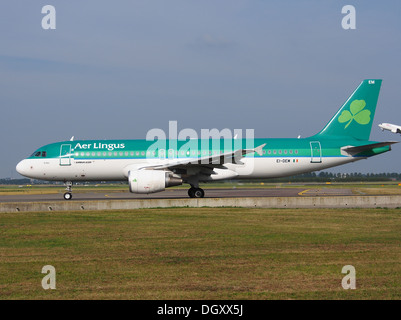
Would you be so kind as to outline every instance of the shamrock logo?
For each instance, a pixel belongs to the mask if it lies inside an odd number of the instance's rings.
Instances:
[[[350,111],[346,110],[342,111],[341,115],[339,116],[338,120],[341,124],[348,121],[344,128],[345,129],[350,125],[353,120],[355,120],[358,124],[365,125],[369,123],[371,119],[370,117],[371,113],[369,110],[362,110],[366,107],[366,102],[363,100],[353,100],[350,106]]]

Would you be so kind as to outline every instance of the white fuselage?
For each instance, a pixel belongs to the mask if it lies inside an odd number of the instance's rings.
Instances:
[[[401,126],[396,125],[388,123],[382,123],[378,125],[382,130],[382,131],[384,130],[391,131],[393,133],[401,133]]]
[[[169,160],[151,159],[147,160],[141,159],[112,159],[76,160],[72,158],[69,165],[60,165],[60,159],[26,159],[21,161],[17,166],[17,171],[24,176],[32,178],[53,181],[126,181],[128,176],[129,167],[147,165],[154,163],[160,164]],[[364,158],[346,157],[322,157],[320,162],[311,162],[311,157],[285,158],[259,157],[261,158],[245,158],[242,160],[243,164],[234,164],[228,163],[224,165],[229,171],[236,173],[230,176],[224,174],[224,170],[216,170],[215,168],[216,173],[202,179],[200,181],[220,180],[230,178],[238,178],[242,179],[253,178],[271,178],[295,175],[301,173],[315,171],[359,160]]]

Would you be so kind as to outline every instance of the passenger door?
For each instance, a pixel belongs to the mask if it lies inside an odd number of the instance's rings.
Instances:
[[[71,164],[71,145],[69,144],[62,144],[60,148],[60,166],[70,166]]]
[[[320,163],[322,162],[321,151],[321,146],[319,141],[312,141],[311,143],[310,141],[311,153],[311,163]]]

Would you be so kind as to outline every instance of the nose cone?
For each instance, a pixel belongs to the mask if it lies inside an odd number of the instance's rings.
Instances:
[[[20,174],[24,176],[26,176],[28,175],[28,171],[29,167],[27,161],[28,160],[23,160],[19,162],[16,167],[16,171]]]

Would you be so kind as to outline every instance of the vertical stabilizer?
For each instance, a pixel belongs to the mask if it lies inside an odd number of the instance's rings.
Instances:
[[[329,122],[316,136],[327,137],[352,138],[360,140],[369,140],[371,130],[382,80],[376,79],[370,79],[368,80],[363,80],[357,88],[342,106],[339,110]]]

